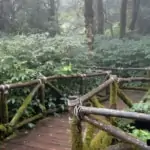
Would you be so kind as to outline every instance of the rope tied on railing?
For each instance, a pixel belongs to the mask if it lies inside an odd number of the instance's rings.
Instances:
[[[4,91],[5,89],[5,85],[1,85],[1,91]]]
[[[75,96],[69,96],[68,102],[68,106],[71,107],[73,107],[79,104],[80,102],[80,101],[79,97]]]
[[[115,75],[110,75],[110,79],[113,81],[117,81],[117,76]]]
[[[105,74],[109,75],[113,72],[109,70],[104,72],[107,73]]]
[[[41,80],[43,81],[41,82],[45,84],[47,81],[47,77],[43,76],[42,76]]]
[[[42,83],[42,79],[38,79],[38,81],[39,83],[37,84],[42,85],[43,81]]]
[[[81,106],[79,105],[78,105],[74,107],[74,109],[73,113],[76,117],[78,120],[82,120],[83,116],[83,115],[80,110],[81,110]]]
[[[2,86],[1,84],[1,90],[3,91],[11,89],[9,88],[11,87],[7,84],[3,84]]]

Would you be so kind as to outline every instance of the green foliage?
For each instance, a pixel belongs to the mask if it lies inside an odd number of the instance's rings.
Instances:
[[[135,103],[131,109],[129,109],[130,111],[142,113],[150,114],[150,103],[148,102],[146,103]]]
[[[131,134],[136,137],[140,139],[145,142],[147,142],[148,139],[150,139],[150,132],[145,130],[134,129]]]
[[[11,37],[5,37],[0,39],[0,62],[1,60],[0,69],[0,84],[10,83],[23,82],[31,80],[36,79],[42,76],[57,75],[79,73],[83,71],[77,67],[81,64],[79,63],[84,63],[88,60],[84,54],[85,52],[85,48],[82,42],[83,36],[65,37],[57,36],[54,38],[49,38],[49,33],[43,34],[38,34],[27,36],[24,35]],[[53,82],[53,85],[63,91],[64,97],[59,97],[57,93],[53,90],[46,87],[45,94],[45,101],[47,109],[52,108],[60,107],[63,111],[67,103],[66,100],[66,95],[71,94],[79,93],[80,85],[81,83],[81,79],[75,79],[69,80],[63,79]],[[20,89],[11,90],[9,94],[8,101],[9,114],[10,120],[22,104],[25,98],[33,88],[18,88]],[[27,117],[27,118],[38,113],[42,111],[39,107],[40,100],[38,96],[35,96],[31,103],[25,111],[22,119]],[[96,80],[90,80],[85,81],[85,88],[91,82],[96,82]],[[92,86],[87,88],[92,88]]]
[[[21,82],[27,81],[38,78],[42,76],[46,76],[62,74],[87,73],[92,72],[92,68],[87,70],[83,67],[88,66],[99,66],[122,67],[141,67],[148,66],[150,61],[149,52],[150,45],[149,43],[150,37],[143,37],[138,41],[123,39],[125,40],[113,39],[102,36],[103,37],[97,36],[95,38],[94,49],[93,56],[88,57],[88,52],[86,44],[84,42],[84,36],[80,35],[68,36],[57,36],[54,38],[50,38],[48,33],[43,34],[36,34],[28,36],[22,35],[13,36],[0,38],[0,84],[8,83]],[[31,88],[24,88],[10,91],[10,95],[8,100],[9,108],[11,112],[10,119],[12,116],[23,102],[25,97],[30,92]],[[53,83],[56,87],[63,91],[63,94],[79,94],[79,90],[81,87],[81,79],[74,79],[70,80],[62,79],[63,80],[58,80]],[[55,92],[46,88],[46,108],[52,108],[59,107],[64,108],[66,104],[66,100],[65,96],[61,102],[58,97]],[[84,92],[88,91],[94,87],[99,85],[102,79],[94,77],[89,79],[84,79],[83,83],[84,85]],[[41,111],[38,107],[39,101],[39,97],[36,96],[26,111],[25,112],[25,117],[33,116],[31,115],[37,113],[37,111]],[[118,72],[113,72],[125,76],[143,76],[145,72],[139,72],[127,71],[122,74]]]
[[[133,129],[134,129],[134,127],[129,125],[134,122],[133,121],[133,120],[121,118],[116,118],[115,121],[116,126],[123,130],[123,131],[128,132]]]
[[[136,124],[134,124],[134,121],[129,119],[116,119],[116,122],[117,126],[126,132],[127,132],[141,140],[145,142],[150,139],[150,132],[149,130],[139,129],[136,128]],[[143,113],[148,114],[150,113],[150,103],[145,103],[139,102],[141,103],[137,103],[133,104],[132,108],[127,109],[128,111],[135,112]],[[141,122],[141,124],[143,123],[145,122]]]
[[[105,38],[107,37],[101,37],[97,36],[95,39],[95,51],[96,56],[93,57],[99,57],[99,59],[95,59],[98,64],[101,64],[101,66],[123,67],[144,67],[149,65],[148,60],[150,59],[149,50],[149,45],[150,47],[149,41],[150,37],[143,37],[139,40],[138,41],[125,39],[124,40]]]

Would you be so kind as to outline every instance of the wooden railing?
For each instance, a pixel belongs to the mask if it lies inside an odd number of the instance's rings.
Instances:
[[[127,82],[135,82],[139,81],[144,82],[150,82],[150,78],[137,77],[127,78],[119,78],[115,75],[110,75],[109,79],[107,80],[96,88],[87,93],[81,97],[72,97],[68,100],[68,104],[70,117],[70,121],[72,146],[71,150],[85,150],[85,149],[89,150],[93,149],[94,150],[98,149],[103,150],[113,150],[132,149],[139,148],[143,150],[150,150],[150,146],[149,146],[144,142],[133,136],[125,132],[119,128],[115,126],[115,119],[116,117],[132,119],[137,120],[142,120],[150,122],[150,115],[142,113],[130,112],[121,110],[117,110],[117,96],[129,107],[133,107],[133,103],[131,99],[120,89],[120,84],[122,85]],[[106,109],[99,101],[96,96],[99,92],[109,87],[110,91],[109,101],[110,109]],[[112,139],[118,139],[122,141],[122,142],[112,146]],[[86,129],[87,130],[83,130],[82,126],[83,121]],[[89,102],[91,107],[87,106],[87,102]],[[83,131],[84,131],[84,138],[83,135]]]
[[[69,75],[53,76],[45,77],[35,80],[23,83],[16,83],[10,84],[0,85],[0,140],[2,140],[10,135],[17,129],[23,126],[28,123],[36,120],[41,118],[50,113],[57,111],[58,110],[47,110],[45,106],[45,85],[47,85],[51,88],[55,88],[51,83],[51,81],[59,79],[64,79],[79,78],[84,79],[82,78],[106,76],[110,72],[106,71],[100,71],[102,72],[87,74],[81,74]],[[10,121],[9,120],[9,114],[8,110],[7,99],[9,95],[9,91],[13,89],[20,88],[24,88],[26,87],[31,87],[33,88],[29,95],[25,98],[22,104],[18,109],[16,113]],[[35,95],[37,95],[38,93],[40,101],[39,106],[41,110],[43,111],[30,118],[24,120],[20,120],[20,119]]]

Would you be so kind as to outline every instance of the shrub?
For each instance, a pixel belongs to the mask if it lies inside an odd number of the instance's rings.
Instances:
[[[26,36],[24,35],[19,35],[12,37],[5,37],[0,39],[0,58],[1,62],[0,67],[0,83],[9,83],[21,81],[25,81],[38,78],[38,77],[43,75],[47,76],[57,74],[64,74],[81,73],[86,71],[89,72],[90,70],[83,69],[86,66],[92,66],[129,67],[142,67],[149,66],[150,59],[150,55],[149,51],[150,47],[150,37],[141,37],[139,41],[125,39],[121,40],[117,39],[112,39],[107,37],[101,36],[95,36],[95,40],[93,54],[90,58],[89,56],[87,47],[85,42],[84,44],[84,36],[80,35],[76,35],[68,37],[58,36],[54,38],[50,38],[46,32],[45,34],[38,34]],[[57,82],[57,88],[63,89],[64,93],[70,93],[72,94],[80,88],[80,80],[72,80],[67,81],[62,80]],[[23,96],[30,91],[26,92],[22,91],[21,95],[20,92],[12,92],[13,98],[8,99],[10,111],[12,106],[16,112],[15,105],[19,106],[23,100]],[[88,90],[100,83],[100,80],[94,79],[89,79],[84,82],[84,86],[90,88],[86,90]],[[131,71],[129,72],[123,72],[123,74],[118,73],[125,76],[142,76],[145,74],[142,72]],[[51,99],[48,94],[47,99],[48,103],[47,103],[49,107],[56,107],[61,105],[56,103],[56,99]],[[62,106],[63,106],[67,103],[61,102]],[[20,101],[18,100],[22,97]]]

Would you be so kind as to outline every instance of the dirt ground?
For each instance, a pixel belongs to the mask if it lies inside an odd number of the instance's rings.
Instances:
[[[32,130],[29,134],[22,136],[20,136],[8,142],[3,144],[0,148],[0,150],[70,150],[69,135],[69,129],[68,114],[64,114],[59,117],[53,117],[44,119],[38,122],[35,129]],[[145,94],[142,92],[128,91],[124,92],[135,101],[133,102],[138,102],[142,97]],[[118,100],[118,108],[121,109],[125,107],[125,106],[122,101]],[[108,102],[106,102],[105,105],[108,106]]]

